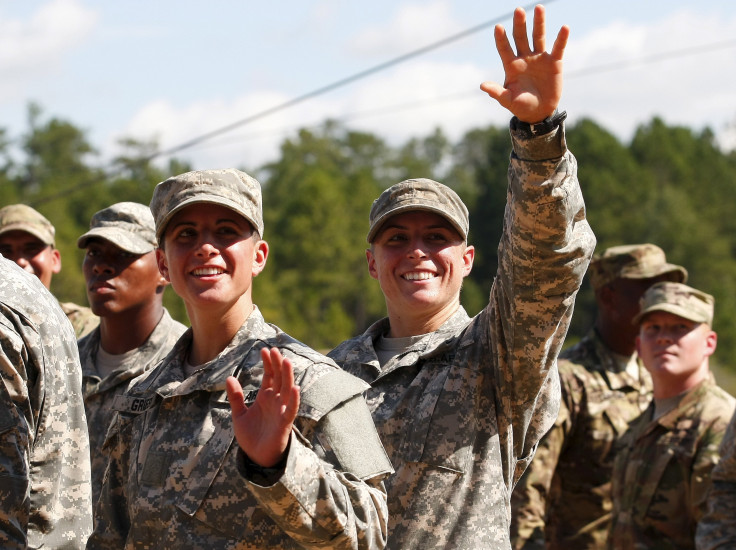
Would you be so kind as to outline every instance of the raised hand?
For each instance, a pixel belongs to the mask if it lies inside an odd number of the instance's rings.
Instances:
[[[292,363],[282,356],[277,348],[260,350],[264,368],[263,379],[255,401],[250,407],[245,405],[242,387],[236,378],[230,376],[226,382],[227,392],[232,414],[234,432],[239,445],[251,461],[263,467],[271,467],[279,463],[283,457],[288,446],[292,426],[298,410],[300,399],[299,387],[295,385]]]
[[[569,27],[564,26],[560,29],[551,51],[545,52],[546,43],[545,14],[543,6],[537,5],[534,11],[534,18],[531,49],[527,36],[526,13],[522,8],[517,8],[514,13],[513,24],[513,34],[516,52],[512,48],[505,30],[500,24],[496,26],[494,32],[496,46],[502,61],[505,73],[505,80],[503,86],[494,82],[483,82],[480,88],[524,122],[536,123],[552,115],[559,103],[562,92],[562,59],[569,35]]]

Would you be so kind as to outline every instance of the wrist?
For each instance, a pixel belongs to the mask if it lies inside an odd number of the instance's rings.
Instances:
[[[531,138],[546,134],[556,129],[566,118],[567,112],[555,110],[553,114],[539,122],[534,123],[530,123],[519,120],[515,115],[510,122],[511,129],[520,133],[526,138]]]

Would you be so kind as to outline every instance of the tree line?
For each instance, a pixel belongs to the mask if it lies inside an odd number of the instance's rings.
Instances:
[[[462,303],[472,316],[485,305],[496,266],[496,250],[502,229],[510,141],[507,127],[478,127],[452,143],[440,130],[393,147],[378,135],[352,130],[337,122],[327,121],[317,129],[304,129],[282,142],[278,159],[259,167],[235,166],[255,176],[263,186],[265,238],[271,246],[267,267],[254,284],[254,300],[269,320],[316,349],[328,350],[386,314],[378,283],[368,276],[364,252],[370,202],[391,184],[412,177],[430,177],[453,187],[469,205],[471,225],[469,241],[477,247],[475,267],[463,287]],[[630,142],[625,144],[591,119],[583,119],[567,127],[567,142],[576,157],[589,220],[598,240],[597,251],[619,244],[652,242],[666,250],[669,261],[686,266],[690,274],[689,284],[716,296],[715,328],[720,336],[714,362],[736,370],[728,359],[736,350],[736,210],[733,199],[736,188],[736,152],[720,150],[711,129],[696,131],[655,118],[638,128]],[[93,213],[115,202],[132,201],[148,204],[155,183],[192,168],[185,158],[171,159],[164,167],[151,161],[158,144],[128,139],[119,142],[123,151],[105,171],[98,167],[96,148],[73,122],[45,114],[38,105],[30,104],[26,132],[16,137],[0,127],[0,205],[22,202],[35,207],[55,224],[63,266],[52,282],[52,290],[60,300],[86,304],[80,252],[75,241],[86,230]],[[591,325],[596,307],[587,278],[577,300],[568,343],[581,339]],[[167,289],[166,304],[174,317],[187,324],[185,308],[172,291]]]

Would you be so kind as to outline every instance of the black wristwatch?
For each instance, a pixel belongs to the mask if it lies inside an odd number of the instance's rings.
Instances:
[[[566,111],[556,111],[552,115],[537,123],[532,124],[521,121],[515,116],[511,119],[511,129],[520,132],[524,137],[529,139],[538,136],[546,134],[550,132],[556,128],[565,120],[567,115]]]

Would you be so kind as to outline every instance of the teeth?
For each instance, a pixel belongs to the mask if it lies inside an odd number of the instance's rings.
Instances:
[[[406,280],[427,280],[433,278],[435,275],[429,272],[413,272],[407,273],[403,276]]]
[[[203,267],[194,269],[192,273],[196,276],[203,276],[214,275],[218,274],[223,273],[222,269],[214,267]]]

